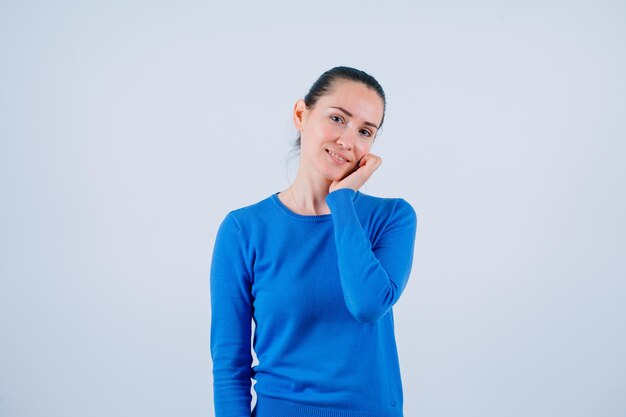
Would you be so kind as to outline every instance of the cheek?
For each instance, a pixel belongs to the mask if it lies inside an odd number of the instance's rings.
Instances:
[[[325,123],[321,123],[321,124],[318,130],[319,135],[325,138],[332,138],[330,139],[337,137],[339,133],[339,129],[329,124]]]
[[[355,153],[358,157],[359,158],[366,154],[370,152],[371,146],[371,142],[357,142],[355,145]]]
[[[361,142],[362,143],[355,144],[355,163],[359,163],[357,162],[360,161],[362,157],[370,152],[371,148],[371,143]]]

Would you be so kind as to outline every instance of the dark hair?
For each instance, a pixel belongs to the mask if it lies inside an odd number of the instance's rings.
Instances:
[[[384,121],[386,105],[386,101],[385,94],[382,87],[375,78],[363,71],[351,67],[341,66],[337,66],[325,72],[314,82],[309,91],[304,97],[304,101],[307,109],[312,109],[316,104],[320,97],[330,93],[335,82],[341,80],[346,80],[359,82],[376,91],[383,102],[383,116],[379,128],[379,130],[382,126]],[[294,150],[299,150],[301,145],[301,137],[299,133],[294,145]]]

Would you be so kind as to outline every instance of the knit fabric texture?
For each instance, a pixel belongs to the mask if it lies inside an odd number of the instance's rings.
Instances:
[[[412,266],[417,220],[414,208],[405,199],[376,197],[348,188],[341,188],[327,194],[326,201],[331,213],[319,215],[300,215],[284,205],[275,193],[257,203],[230,211],[219,226],[213,251],[210,271],[211,313],[210,347],[213,366],[213,390],[215,417],[403,417],[403,390],[394,329],[393,307],[398,301],[408,282]],[[251,411],[253,378],[256,403]],[[253,366],[252,346],[259,363]]]

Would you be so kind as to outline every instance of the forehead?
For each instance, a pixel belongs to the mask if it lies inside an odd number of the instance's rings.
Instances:
[[[383,113],[383,101],[375,90],[359,82],[341,80],[333,83],[330,93],[319,98],[318,104],[326,108],[331,107],[341,107],[349,112],[356,118],[371,122],[377,125],[380,123]]]

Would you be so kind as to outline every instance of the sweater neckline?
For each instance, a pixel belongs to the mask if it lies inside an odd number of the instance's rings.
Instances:
[[[315,215],[303,215],[295,212],[288,208],[278,197],[279,191],[272,194],[269,198],[273,201],[280,211],[292,218],[300,221],[309,222],[326,222],[332,220],[332,213],[327,214]],[[361,192],[357,190],[353,197],[353,203],[357,200]]]

